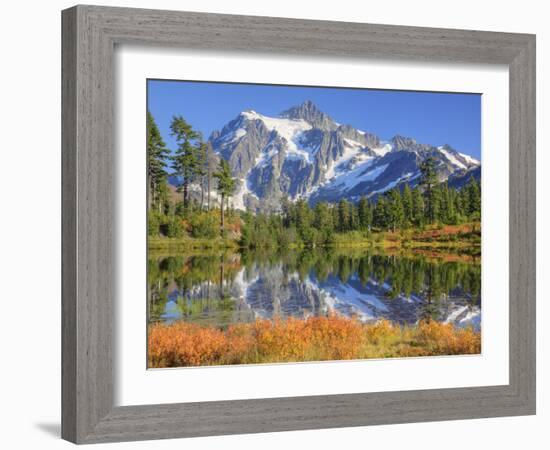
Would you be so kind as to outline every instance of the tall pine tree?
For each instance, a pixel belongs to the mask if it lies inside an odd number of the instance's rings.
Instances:
[[[412,220],[415,225],[418,226],[422,225],[424,222],[424,200],[421,192],[419,187],[415,187],[412,191]]]
[[[437,211],[438,207],[437,203],[438,199],[438,193],[436,187],[438,180],[436,168],[436,161],[431,155],[420,165],[421,173],[421,184],[424,188],[424,193],[427,217],[429,222],[432,223],[437,219]]]
[[[481,216],[481,197],[480,188],[477,182],[472,176],[466,188],[467,206],[467,213],[471,219],[479,219]]]
[[[208,189],[207,175],[208,173],[208,149],[209,145],[200,139],[197,146],[197,155],[198,161],[196,175],[198,179],[201,193],[200,196],[200,208],[202,211],[204,204],[204,194],[206,189]]]
[[[388,224],[394,232],[402,225],[404,218],[404,209],[401,197],[401,194],[398,188],[394,188],[389,192],[388,197],[387,212],[388,220]]]
[[[329,240],[330,235],[334,232],[333,217],[329,205],[325,202],[320,202],[315,205],[314,212],[314,217],[313,226],[318,230],[322,237],[325,242]]]
[[[404,213],[404,219],[407,225],[412,224],[413,222],[413,201],[412,192],[408,182],[403,189],[402,196],[402,201]]]
[[[377,227],[384,228],[388,227],[388,217],[387,210],[386,201],[384,196],[380,196],[377,200],[373,213],[373,222]]]
[[[221,210],[220,221],[221,235],[224,236],[225,220],[224,211],[224,207],[225,199],[228,199],[233,193],[235,189],[236,185],[236,180],[232,176],[231,170],[228,163],[225,159],[221,159],[219,165],[217,172],[214,173],[214,176],[217,180],[217,188],[218,192],[221,197],[221,202],[220,206]]]
[[[162,210],[162,201],[163,185],[166,181],[167,174],[165,170],[166,161],[169,155],[169,151],[163,140],[159,129],[150,111],[147,111],[146,123],[147,137],[147,166],[148,188],[148,206],[150,209],[154,206],[158,207],[160,213]]]
[[[172,167],[176,173],[182,177],[183,181],[183,203],[185,209],[189,204],[189,186],[196,180],[200,161],[198,157],[198,151],[195,142],[200,136],[185,120],[182,116],[174,116],[170,126],[171,130],[171,134],[175,137],[178,147],[172,159],[173,162]]]
[[[350,206],[348,201],[342,198],[338,204],[338,231],[343,232],[349,231],[351,218],[350,211]]]
[[[362,196],[359,201],[358,206],[359,223],[362,230],[369,230],[371,226],[372,222],[372,212],[371,208],[370,203],[366,197]]]

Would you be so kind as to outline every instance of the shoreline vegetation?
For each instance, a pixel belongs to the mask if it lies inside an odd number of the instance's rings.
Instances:
[[[320,248],[335,248],[376,250],[383,251],[388,254],[416,254],[430,257],[450,259],[480,261],[481,249],[481,222],[468,222],[460,225],[437,225],[427,226],[424,230],[414,229],[401,230],[396,232],[386,231],[336,233],[331,243],[316,245]],[[188,236],[173,238],[162,236],[148,236],[148,252],[153,255],[176,254],[182,252],[188,253],[199,250],[212,251],[218,251],[246,249],[238,237],[232,237],[195,238]],[[303,249],[305,245],[291,243],[286,248],[293,249]]]
[[[382,320],[372,324],[365,324],[356,319],[332,315],[312,317],[306,319],[266,320],[259,319],[254,322],[230,325],[226,330],[179,321],[171,324],[156,323],[149,326],[148,341],[148,364],[149,368],[293,362],[366,359],[379,358],[480,354],[481,350],[481,334],[470,328],[457,328],[452,325],[433,321],[422,321],[414,326],[393,325],[388,321]]]

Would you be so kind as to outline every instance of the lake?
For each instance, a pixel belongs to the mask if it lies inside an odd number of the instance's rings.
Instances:
[[[148,323],[164,322],[169,323],[180,320],[222,328],[234,323],[251,322],[259,318],[266,319],[305,318],[313,316],[335,314],[356,318],[367,323],[385,319],[398,324],[414,324],[423,318],[454,324],[459,327],[471,326],[478,332],[481,326],[481,266],[479,260],[459,260],[430,258],[423,256],[378,254],[366,251],[339,248],[329,249],[224,252],[150,256],[148,260]]]

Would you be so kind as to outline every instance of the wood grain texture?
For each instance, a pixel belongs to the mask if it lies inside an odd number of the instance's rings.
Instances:
[[[535,39],[533,35],[366,24],[86,6],[77,6],[63,12],[62,29],[63,136],[62,141],[63,240],[62,349],[63,358],[62,415],[62,437],[73,442],[87,443],[261,432],[531,414],[535,412]],[[113,56],[115,45],[124,43],[179,47],[204,51],[213,50],[338,58],[377,58],[422,61],[507,64],[510,72],[510,384],[505,386],[301,397],[160,405],[113,407],[113,329],[115,256],[113,252],[115,199],[113,169],[115,159],[113,113]]]
[[[76,273],[77,262],[76,251],[76,213],[77,209],[76,178],[76,99],[76,60],[77,62],[75,21],[76,9],[67,11],[62,17],[62,33],[64,37],[62,45],[62,196],[62,332],[62,436],[72,441],[76,440],[76,424],[75,420],[77,407],[76,396],[76,362],[77,358],[76,311],[76,301],[77,297],[76,282],[77,278]]]

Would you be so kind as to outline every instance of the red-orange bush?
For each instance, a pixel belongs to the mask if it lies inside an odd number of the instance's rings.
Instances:
[[[481,335],[470,329],[457,329],[453,325],[434,322],[421,322],[417,327],[400,327],[383,320],[375,324],[363,324],[357,320],[336,316],[324,317],[314,317],[303,320],[291,318],[284,320],[258,320],[252,323],[231,325],[226,331],[182,322],[178,322],[171,325],[156,324],[149,327],[149,367],[167,367],[236,364],[325,360],[361,359],[379,357],[397,357],[479,353],[481,348]]]
[[[445,354],[449,355],[464,354],[472,354],[479,353],[481,348],[481,335],[468,328],[463,329],[454,327],[451,323],[446,324],[433,321],[423,321],[418,325],[417,336],[418,342],[423,346],[437,354]]]

